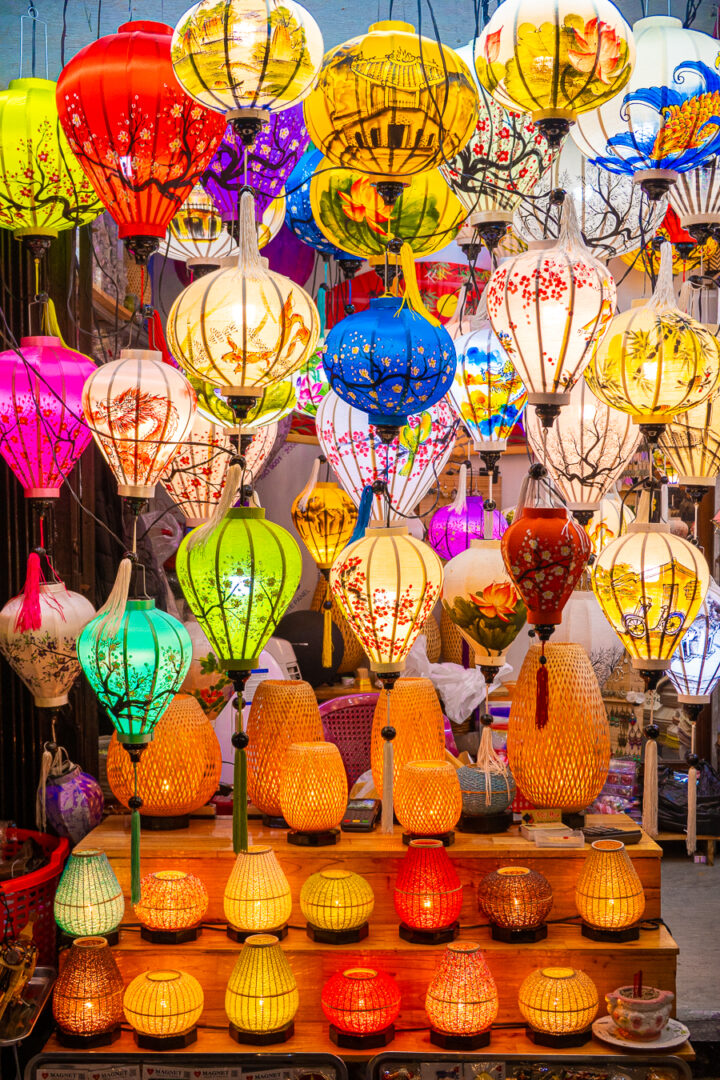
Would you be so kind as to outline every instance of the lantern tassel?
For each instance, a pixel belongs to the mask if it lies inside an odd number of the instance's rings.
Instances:
[[[64,348],[66,346],[60,328],[57,317],[55,306],[53,300],[48,298],[45,304],[43,315],[43,329],[50,335],[58,338]]]
[[[214,531],[227,513],[235,503],[243,475],[243,467],[238,464],[234,464],[229,467],[221,496],[212,515],[206,523],[192,532],[187,541],[187,548],[188,552],[198,545],[202,546],[206,545]]]
[[[509,785],[507,767],[497,754],[494,748],[492,740],[492,717],[488,711],[483,718],[483,726],[476,761],[476,767],[483,770],[485,786],[485,802],[487,807],[491,805],[493,796],[492,785],[492,775],[501,775],[505,780],[509,793]]]
[[[323,636],[322,647],[321,666],[326,669],[332,668],[333,653],[332,636],[333,623],[332,618],[332,600],[329,581],[326,577],[326,584],[325,599],[323,605]]]
[[[235,749],[233,780],[233,850],[236,855],[248,851],[247,772],[247,763],[246,748],[249,738],[242,728],[243,691],[244,679],[239,678],[234,681],[236,692],[236,729],[231,740]]]
[[[36,795],[36,826],[39,832],[44,832],[46,828],[46,786],[48,778],[53,769],[53,764],[60,750],[56,750],[55,755],[49,748],[51,744],[45,743],[41,761],[41,767],[40,778]]]
[[[666,241],[661,244],[660,253],[660,263],[655,290],[645,306],[650,309],[657,310],[669,308],[676,309],[677,307],[674,288],[672,247],[671,243]]]
[[[648,737],[645,745],[644,766],[642,828],[654,839],[658,834],[658,752],[656,739]]]
[[[309,478],[298,498],[297,508],[301,513],[305,512],[310,495],[317,484],[320,467],[320,458],[318,457],[314,461]]]
[[[694,855],[697,845],[697,783],[698,771],[696,766],[695,745],[695,723],[692,723],[691,730],[690,761],[688,771],[688,799],[686,841],[686,848],[688,855]]]
[[[373,501],[373,490],[372,485],[366,485],[363,489],[358,509],[358,516],[356,524],[347,546],[362,538],[369,524],[372,511]]]
[[[94,634],[98,640],[104,637],[111,638],[117,634],[126,608],[132,574],[133,560],[125,556],[120,562],[113,587],[106,601],[98,611],[98,617],[94,624]]]
[[[406,304],[429,322],[432,326],[441,326],[440,320],[431,314],[423,302],[417,282],[414,251],[408,242],[403,242],[401,249],[400,256],[405,286],[405,291],[403,302],[398,311]]]
[[[42,577],[40,556],[35,552],[31,552],[28,558],[25,583],[23,590],[23,600],[15,621],[14,627],[15,631],[24,631],[37,630],[41,627],[42,617],[40,603],[40,593],[39,589]]]
[[[541,729],[548,723],[549,715],[549,687],[547,667],[547,660],[545,654],[545,644],[543,641],[542,645],[536,681],[536,716],[535,718],[536,728]]]
[[[458,514],[462,514],[466,511],[467,497],[467,477],[469,469],[467,464],[463,463],[460,467],[459,473],[458,486],[456,496],[451,506],[451,512]],[[492,536],[492,531],[488,534],[486,531],[485,536]]]
[[[255,201],[251,192],[247,190],[242,192],[240,199],[239,214],[239,234],[238,245],[239,249],[238,264],[246,272],[250,271],[254,275],[265,277],[265,273],[258,245],[258,235],[255,210]]]

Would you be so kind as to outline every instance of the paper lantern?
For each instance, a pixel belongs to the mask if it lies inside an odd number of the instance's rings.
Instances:
[[[402,671],[406,657],[438,599],[442,584],[442,564],[431,548],[409,535],[406,526],[368,527],[363,538],[348,545],[336,560],[330,572],[330,585],[352,628],[369,657],[371,669],[383,676]]]
[[[350,406],[331,390],[318,406],[316,424],[318,437],[323,453],[344,489],[358,505],[364,488],[382,479],[387,483],[391,520],[413,513],[449,460],[454,443],[457,419],[446,398],[417,415],[409,417],[389,446],[384,443],[375,424],[371,424],[366,414]],[[373,517],[384,518],[384,506],[379,497],[375,499]]]
[[[531,115],[551,146],[557,146],[580,114],[590,113],[619,94],[630,78],[635,60],[633,33],[617,7],[609,0],[584,0],[540,7],[532,0],[510,0],[497,8],[478,39],[475,60],[478,79],[501,105]]]
[[[559,1047],[583,1045],[592,1035],[590,1027],[597,1013],[599,1002],[597,987],[586,973],[569,967],[548,967],[536,970],[526,977],[519,989],[518,1006],[528,1026],[527,1034],[532,1041],[540,1045]]]
[[[347,252],[326,237],[320,229],[311,204],[311,180],[316,169],[323,166],[323,154],[310,145],[299,161],[288,179],[287,185],[288,191],[286,216],[288,227],[301,241],[326,257],[334,257],[339,260],[349,257]]]
[[[209,902],[208,892],[204,884],[197,876],[178,870],[167,869],[150,874],[142,880],[142,901],[135,905],[135,913],[141,925],[141,937],[154,943],[177,944],[197,939],[199,931],[199,924],[206,913]]]
[[[484,539],[486,523],[491,524],[491,535],[487,538],[498,540],[507,528],[507,522],[499,510],[485,510],[485,499],[481,496],[471,495],[462,500],[456,499],[453,503],[435,511],[429,522],[427,538],[429,544],[441,558],[449,560],[469,548],[474,541]]]
[[[54,896],[54,918],[61,930],[70,937],[103,936],[111,944],[117,944],[119,927],[125,910],[123,894],[116,876],[104,852],[95,848],[75,849],[71,852]]]
[[[118,233],[141,264],[157,249],[172,217],[180,208],[215,152],[225,129],[223,118],[191,101],[173,77],[170,52],[172,28],[160,22],[137,20],[120,25],[117,32],[92,41],[70,59],[61,72],[57,87],[57,105],[61,126],[80,164],[103,203],[118,225]]]
[[[489,1045],[491,1027],[497,1016],[499,1008],[498,994],[495,981],[478,944],[471,942],[456,942],[448,946],[428,988],[425,999],[425,1009],[431,1025],[430,1042],[445,1049],[474,1050]]]
[[[311,487],[309,483],[292,503],[291,514],[296,529],[318,567],[322,571],[329,571],[336,557],[348,543],[353,533],[357,519],[357,508],[349,495],[333,482],[315,482]]]
[[[492,923],[491,933],[494,940],[516,943],[535,942],[547,938],[547,919],[553,904],[552,889],[548,880],[539,872],[522,866],[503,866],[483,877],[478,887],[478,901],[480,910]]]
[[[193,273],[201,275],[219,267],[224,259],[233,257],[237,258],[238,252],[236,241],[225,228],[222,218],[213,201],[200,184],[196,184],[188,198],[172,220],[158,253],[161,257],[182,261]]]
[[[247,433],[256,431],[260,428],[274,424],[289,414],[295,408],[296,402],[295,390],[291,378],[264,388],[242,422],[242,429]],[[219,393],[218,388],[191,375],[188,379],[196,393],[198,402],[198,412],[212,422],[216,422],[233,433],[237,432],[237,420],[231,406]]]
[[[623,263],[642,272],[658,275],[663,241],[668,241],[672,248],[672,261],[673,273],[686,278],[689,272],[699,267],[708,272],[717,270],[720,247],[713,234],[701,241],[696,241],[689,231],[682,227],[680,220],[672,206],[668,205],[665,215],[660,226],[657,230],[652,242],[622,256]]]
[[[105,937],[78,937],[67,952],[62,969],[53,989],[53,1016],[58,1026],[58,1041],[67,1046],[85,1048],[109,1045],[119,1037],[123,1013],[123,979]]]
[[[717,66],[719,51],[717,42],[707,34],[683,27],[681,20],[667,15],[654,15],[635,22],[633,30],[637,51],[635,67],[623,95],[611,102],[599,101],[600,108],[579,118],[573,137],[585,155],[603,168],[632,176],[653,199],[667,191],[679,173],[698,168],[720,151],[720,131],[704,121],[714,114],[716,96],[720,88]]]
[[[671,659],[668,677],[678,693],[678,703],[684,705],[691,715],[699,712],[699,708],[710,702],[712,692],[720,678],[720,588],[711,577],[708,589],[697,615],[684,634]]]
[[[306,932],[311,940],[333,944],[343,944],[357,942],[368,936],[368,920],[374,909],[374,894],[371,886],[365,878],[351,871],[338,867],[325,869],[307,878],[301,889],[300,905],[303,915],[308,921]]]
[[[688,172],[680,173],[670,190],[670,204],[679,218],[681,227],[689,232],[700,246],[706,243],[709,236],[720,223],[720,168],[714,156]]]
[[[393,791],[395,791],[402,768],[408,763],[420,760],[443,762],[445,755],[444,718],[437,693],[431,681],[426,678],[399,678],[390,693],[383,688],[378,697],[373,720],[371,743],[371,765],[375,790],[382,793],[384,781],[384,742],[381,732],[383,727],[390,725],[395,729],[396,734],[393,740]]]
[[[91,440],[91,434],[81,414],[81,399],[84,382],[96,368],[93,362],[81,353],[65,347],[60,338],[48,335],[20,338],[20,353],[10,349],[0,354],[0,452],[23,487],[26,498],[54,499],[59,497],[60,488]]]
[[[462,884],[442,842],[435,839],[411,839],[394,885],[393,900],[395,910],[401,920],[399,935],[405,940],[423,944],[436,944],[451,941],[458,935],[458,920],[462,905]]]
[[[305,119],[312,142],[333,164],[358,170],[394,184],[396,189],[383,192],[391,203],[405,177],[428,171],[459,151],[469,139],[477,117],[477,102],[473,79],[464,62],[447,46],[418,34],[411,24],[389,20],[371,25],[368,32],[331,49],[324,58],[316,87],[305,103]]]
[[[196,409],[195,393],[180,371],[163,362],[159,351],[126,349],[121,351],[119,359],[102,365],[89,376],[83,388],[82,409],[96,442],[118,483],[118,494],[135,500],[152,498],[157,483],[182,442],[186,439],[192,427]]]
[[[96,779],[69,760],[64,749],[60,747],[56,751],[43,788],[42,779],[38,789],[39,800],[44,806],[48,828],[58,836],[68,838],[73,846],[79,844],[81,840],[101,823],[103,817],[104,803],[102,788]]]
[[[123,1007],[127,1021],[134,1031],[137,1045],[143,1049],[168,1050],[183,1048],[195,1042],[197,1038],[197,1024],[204,1008],[204,996],[202,988],[197,979],[185,972],[167,969],[144,972],[133,979],[126,989],[123,1002]]]
[[[294,742],[287,747],[280,780],[279,797],[282,813],[291,830],[288,836],[289,843],[307,846],[320,846],[337,843],[339,832],[337,827],[344,816],[348,798],[347,778],[341,756],[336,744],[320,741],[300,743]]]
[[[330,1022],[330,1040],[340,1047],[367,1049],[387,1045],[394,1037],[394,1023],[400,1012],[401,1000],[400,991],[394,979],[385,973],[371,968],[351,968],[336,973],[324,985],[321,994],[321,1005],[324,1013]]]
[[[228,921],[227,935],[237,941],[245,941],[249,935],[270,932],[278,938],[285,937],[292,904],[290,886],[271,847],[265,846],[253,846],[238,854],[224,893],[223,903],[225,917]]]
[[[418,837],[433,837],[442,840],[446,845],[454,841],[453,829],[459,819],[462,808],[462,798],[456,770],[450,762],[433,760],[427,761],[415,760],[407,762],[399,771],[397,781],[394,787],[394,807],[397,818],[404,830],[403,841],[407,842]]]
[[[607,715],[596,677],[589,659],[582,647],[571,642],[545,645],[549,705],[547,722],[539,728],[536,722],[537,679],[542,649],[536,645],[530,647],[520,670],[510,711],[507,745],[509,763],[520,792],[536,807],[559,808],[566,811],[579,812],[592,803],[605,783],[610,760],[610,735]]]
[[[645,898],[641,881],[623,843],[617,840],[600,840],[592,843],[590,852],[585,860],[575,888],[575,904],[583,921],[582,934],[594,940],[619,942],[639,939],[639,923],[645,908]]]
[[[666,524],[636,521],[629,525],[625,535],[607,545],[599,555],[593,569],[592,583],[594,592],[607,619],[631,657],[632,666],[639,670],[660,672],[669,669],[671,657],[699,611],[709,586],[709,570],[703,554],[687,541],[669,532]]]
[[[286,1042],[294,1033],[294,1018],[299,1006],[299,995],[295,978],[289,963],[278,942],[278,938],[270,934],[256,934],[247,938],[227,985],[225,1000],[225,1010],[230,1022],[230,1035],[236,1042],[262,1045]]]
[[[666,454],[678,475],[677,479],[680,485],[698,488],[703,492],[709,488],[714,488],[720,469],[720,398],[716,396],[676,417],[665,429],[659,440],[659,448]]]

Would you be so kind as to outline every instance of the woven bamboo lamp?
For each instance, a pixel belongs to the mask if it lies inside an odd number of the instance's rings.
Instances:
[[[536,1044],[554,1047],[569,1047],[583,1045],[592,1036],[591,1025],[598,1011],[599,1000],[597,987],[586,973],[569,967],[548,967],[533,971],[521,984],[518,997],[518,1007],[527,1024],[527,1036]]]
[[[391,725],[396,733],[393,743],[393,789],[395,793],[402,767],[412,761],[444,761],[445,749],[444,719],[438,696],[431,681],[425,678],[399,678],[390,694],[383,688],[380,692],[374,714],[371,742],[371,767],[376,791],[382,792],[384,775],[383,758],[384,741],[381,732],[384,726]]]
[[[269,934],[258,934],[248,937],[235,965],[226,989],[225,1008],[230,1024],[230,1035],[236,1042],[262,1045],[286,1042],[294,1033],[294,1018],[299,1005],[299,996],[295,977],[276,936]]]
[[[314,874],[304,882],[300,895],[300,905],[303,915],[308,921],[306,932],[311,940],[332,944],[343,944],[362,941],[368,934],[368,920],[374,908],[374,894],[371,886],[365,878],[351,871],[338,867],[332,867]]]
[[[401,769],[395,786],[394,803],[397,818],[403,828],[403,843],[408,844],[411,840],[423,837],[438,839],[447,847],[454,842],[454,827],[459,820],[462,809],[462,796],[456,770],[448,761],[409,761]]]
[[[480,911],[492,922],[492,939],[515,943],[538,942],[547,937],[546,919],[553,905],[552,889],[549,882],[541,873],[522,866],[506,866],[486,875],[481,881],[478,888],[478,899]]]
[[[134,1030],[137,1045],[142,1048],[162,1051],[184,1048],[197,1040],[197,1024],[204,1008],[204,995],[200,982],[189,974],[178,970],[154,970],[145,972],[135,978],[126,989],[123,1004],[127,1021]]]
[[[55,895],[54,904],[55,921],[63,932],[70,938],[103,935],[112,946],[118,942],[118,928],[124,914],[125,907],[123,894],[116,876],[104,852],[90,848],[73,850],[66,864]]]
[[[282,813],[290,828],[288,842],[295,845],[316,847],[336,844],[340,831],[338,827],[347,806],[348,790],[346,773],[338,747],[329,742],[294,742],[287,747],[280,784],[279,795]]]
[[[431,1024],[430,1039],[432,1043],[448,1050],[474,1050],[488,1045],[490,1041],[490,1029],[498,1014],[499,1002],[495,981],[477,943],[464,941],[449,944],[428,989],[425,1000],[426,1012]]]
[[[330,1040],[340,1047],[366,1049],[388,1045],[394,1037],[394,1023],[400,1011],[401,997],[397,984],[391,976],[371,968],[351,968],[337,973],[324,985],[321,995],[321,1003],[323,1011],[330,1022]]]
[[[239,853],[225,889],[223,903],[225,916],[228,921],[227,934],[234,941],[244,941],[251,935],[270,932],[280,940],[287,934],[287,924],[292,906],[291,890],[287,879],[271,847],[265,846],[250,846],[247,851]]]
[[[459,930],[458,920],[462,904],[462,884],[442,842],[435,839],[420,839],[411,841],[395,882],[393,897],[394,907],[401,920],[399,935],[405,940],[422,944],[438,944],[454,940]]]
[[[575,889],[575,905],[583,920],[582,934],[592,940],[618,942],[637,940],[639,936],[639,923],[645,908],[645,896],[639,876],[622,842],[616,840],[606,839],[593,842],[590,853],[585,861]]]
[[[142,800],[141,817],[143,828],[169,830],[188,827],[191,813],[207,803],[217,790],[222,766],[220,745],[211,722],[197,700],[188,694],[176,694],[154,728],[154,737],[144,751],[137,765],[138,794]],[[114,733],[108,749],[107,766],[108,783],[119,802],[127,807],[134,792],[133,762]]]
[[[148,874],[142,881],[140,903],[135,905],[135,913],[141,924],[141,936],[150,942],[162,944],[178,944],[197,939],[200,929],[199,925],[207,910],[209,902],[207,889],[198,877],[180,870],[167,869]]]
[[[80,937],[74,941],[66,956],[64,964],[53,991],[53,1015],[58,1026],[57,1039],[64,1046],[88,1048],[109,1045],[119,1037],[123,1013],[123,979],[105,937]]]
[[[547,722],[540,728],[536,722],[537,679],[540,666],[541,646],[533,646],[529,649],[518,676],[509,718],[507,748],[510,765],[518,787],[533,806],[540,808],[558,808],[566,812],[579,812],[592,803],[605,783],[610,759],[610,736],[607,715],[593,668],[583,648],[575,643],[547,643],[545,649],[550,707]]]
[[[263,680],[254,693],[246,727],[249,743],[247,748],[248,794],[251,801],[263,814],[263,825],[275,828],[287,827],[281,808],[279,796],[281,774],[288,746],[295,742],[321,742],[324,736],[317,700],[310,684],[300,680]]]

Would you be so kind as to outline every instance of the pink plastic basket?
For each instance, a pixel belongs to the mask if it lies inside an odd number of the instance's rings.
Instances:
[[[38,963],[55,965],[57,959],[56,928],[53,911],[55,893],[69,850],[69,839],[11,827],[7,831],[3,852],[4,859],[12,858],[20,849],[27,839],[31,838],[49,855],[49,862],[40,869],[0,883],[5,902],[0,901],[0,919],[3,929],[3,936],[8,933],[8,922],[11,924],[9,932],[14,937],[23,929],[32,914],[34,918],[33,939],[38,948]]]
[[[325,739],[338,747],[344,764],[350,790],[361,774],[370,769],[371,755],[371,737],[375,708],[378,697],[378,693],[360,693],[334,698],[322,703],[319,708]]]

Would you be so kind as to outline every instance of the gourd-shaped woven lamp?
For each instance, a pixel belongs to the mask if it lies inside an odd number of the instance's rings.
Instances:
[[[371,743],[371,764],[375,789],[379,792],[383,790],[384,774],[382,728],[389,724],[397,731],[393,743],[393,791],[396,786],[403,766],[411,761],[428,760],[444,761],[445,751],[444,718],[437,693],[429,678],[399,678],[389,694],[384,688],[380,692],[374,714]]]
[[[228,922],[227,935],[235,941],[244,941],[252,934],[271,933],[281,940],[287,933],[287,922],[290,916],[292,901],[289,883],[271,847],[257,845],[239,853],[226,886],[223,899],[224,913]]]
[[[593,842],[589,854],[584,862],[575,890],[575,901],[577,909],[583,920],[582,934],[594,940],[620,942],[639,939],[639,923],[645,908],[645,896],[639,876],[622,841],[608,839]]]
[[[462,884],[442,842],[434,839],[418,839],[410,842],[395,883],[393,897],[395,909],[401,920],[400,936],[405,940],[423,944],[437,944],[453,940],[458,934],[458,919],[462,905]]]
[[[247,938],[228,982],[225,998],[225,1009],[230,1022],[230,1035],[236,1042],[261,1045],[285,1042],[294,1034],[294,1018],[299,1005],[299,995],[294,974],[276,936],[262,933]]]
[[[118,928],[124,915],[125,907],[122,890],[104,851],[93,848],[76,849],[71,852],[59,883],[54,900],[54,918],[61,930],[69,937],[102,936],[111,944],[116,944],[118,939]]]
[[[112,1044],[120,1035],[120,1026],[123,1019],[123,980],[114,957],[104,937],[77,937],[68,952],[53,991],[53,1015],[58,1027],[58,1039],[63,1045],[87,1049]]]
[[[449,1050],[476,1050],[490,1043],[490,1029],[498,1014],[499,1002],[495,981],[477,943],[468,941],[449,943],[426,994],[425,1009],[431,1024],[430,1040],[433,1044]]]

